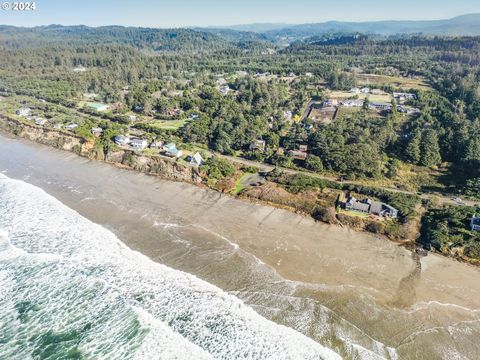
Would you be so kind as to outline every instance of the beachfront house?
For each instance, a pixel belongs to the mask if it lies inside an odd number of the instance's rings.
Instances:
[[[73,123],[71,124],[70,124],[66,126],[65,125],[65,129],[71,131],[75,130],[78,126],[78,124]]]
[[[472,217],[471,222],[471,230],[474,231],[480,231],[480,217],[476,217],[476,215],[475,213]]]
[[[99,112],[105,111],[109,109],[109,106],[105,104],[101,103],[89,103],[87,104],[88,108],[89,108]]]
[[[43,118],[38,117],[36,118],[35,119],[35,124],[39,126],[42,126],[46,124],[47,122],[47,120]]]
[[[398,216],[398,210],[388,204],[376,201],[370,199],[358,200],[354,197],[349,197],[347,201],[342,205],[346,210],[355,211],[363,213],[382,217],[397,218]]]
[[[129,144],[130,142],[130,138],[126,136],[122,135],[116,135],[114,139],[115,144],[119,145],[120,146],[124,146]]]
[[[20,116],[25,117],[29,116],[31,109],[27,107],[23,107],[16,110],[16,115]]]
[[[103,132],[103,129],[99,127],[93,127],[91,130],[92,134],[97,137],[101,136]]]
[[[264,152],[265,150],[266,143],[265,140],[259,139],[257,139],[249,145],[249,150],[252,151],[259,151]]]
[[[177,148],[175,144],[173,143],[169,143],[165,145],[164,144],[163,149],[164,151],[166,156],[177,158],[181,157],[183,154],[183,152]]]
[[[164,143],[162,142],[164,141],[154,141],[148,146],[152,149],[160,149],[162,148]]]
[[[142,150],[146,148],[148,144],[147,140],[135,138],[130,141],[130,146],[135,149],[138,150]]]
[[[192,156],[191,155],[190,164],[192,166],[197,167],[201,166],[204,162],[204,160],[200,154],[201,153],[197,152]]]

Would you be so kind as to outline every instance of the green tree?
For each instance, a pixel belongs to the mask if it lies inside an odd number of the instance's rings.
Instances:
[[[422,141],[420,145],[420,164],[424,166],[431,166],[439,164],[441,161],[440,149],[439,145],[438,138],[436,131],[432,129],[428,129],[423,132],[422,137]]]

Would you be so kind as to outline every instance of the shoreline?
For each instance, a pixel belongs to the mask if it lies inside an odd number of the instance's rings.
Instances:
[[[0,160],[1,169],[10,177],[21,179],[40,187],[86,218],[114,232],[128,247],[172,268],[190,273],[238,297],[266,318],[295,329],[326,346],[339,350],[344,356],[355,351],[346,344],[353,343],[388,359],[388,349],[400,346],[403,339],[422,329],[441,325],[454,326],[462,320],[480,321],[480,314],[469,309],[480,309],[480,287],[475,280],[479,274],[478,269],[434,255],[421,258],[420,272],[410,252],[403,247],[374,235],[323,223],[283,210],[239,200],[212,190],[180,182],[171,182],[93,161],[29,141],[11,138],[0,145],[0,150],[10,149],[9,156]],[[415,348],[433,354],[436,350],[428,339],[414,341],[398,350],[401,358],[414,359]],[[452,312],[450,305],[467,309]],[[326,333],[319,324],[330,324]],[[480,329],[472,330],[474,335],[480,333]],[[449,340],[445,340],[452,347],[456,346]],[[432,319],[431,310],[436,314]]]
[[[148,171],[144,168],[139,168],[132,166],[125,162],[125,156],[119,156],[117,155],[98,158],[98,154],[93,152],[93,147],[84,139],[73,134],[55,129],[47,129],[22,122],[18,120],[10,118],[0,113],[0,125],[0,130],[4,135],[16,137],[51,147],[57,149],[70,152],[93,161],[99,161],[119,169],[128,170],[169,181],[185,183],[196,186],[202,189],[208,189],[251,204],[258,204],[288,211],[325,224],[348,228],[360,233],[372,234],[385,240],[390,241],[403,247],[410,251],[414,252],[421,247],[416,244],[416,239],[411,238],[403,239],[393,238],[383,234],[374,233],[364,228],[358,228],[347,223],[343,223],[338,219],[334,222],[325,221],[315,218],[312,214],[288,205],[266,200],[249,195],[233,194],[215,188],[204,184],[197,169],[186,165],[180,165],[170,158],[159,155],[155,155],[156,158],[160,158],[165,162],[172,164],[176,167],[182,167],[188,169],[186,177],[183,173],[180,177],[170,169],[163,171],[156,172]],[[79,144],[65,148],[64,146],[47,141],[47,143],[40,141],[38,137],[34,138],[30,135],[18,130],[17,126],[20,126],[23,130],[26,126],[34,131],[53,133],[65,137],[71,137],[79,140]],[[130,150],[121,149],[119,152],[136,156],[142,157],[142,155]],[[1,125],[1,124],[7,121],[7,125]],[[76,146],[80,144],[80,151]],[[464,260],[458,260],[464,262],[469,262]]]

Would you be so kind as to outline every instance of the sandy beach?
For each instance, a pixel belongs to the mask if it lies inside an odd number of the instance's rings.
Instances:
[[[100,162],[93,162],[75,155],[17,139],[0,136],[0,170],[10,177],[23,180],[43,189],[80,214],[112,231],[128,246],[167,266],[188,272],[237,296],[263,316],[296,329],[347,358],[353,358],[358,354],[361,358],[440,359],[457,358],[474,359],[480,350],[477,340],[480,333],[480,271],[474,267],[432,254],[418,260],[406,249],[380,237],[318,222],[287,211],[249,203],[183,183],[168,182],[131,171],[118,169]]]

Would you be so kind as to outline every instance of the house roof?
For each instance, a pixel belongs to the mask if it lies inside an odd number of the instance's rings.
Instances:
[[[370,204],[360,202],[356,201],[357,202],[353,202],[350,209],[364,212],[369,212],[370,206]]]
[[[475,225],[479,225],[480,227],[480,217],[476,217],[476,215],[473,215],[472,220],[472,224]]]

